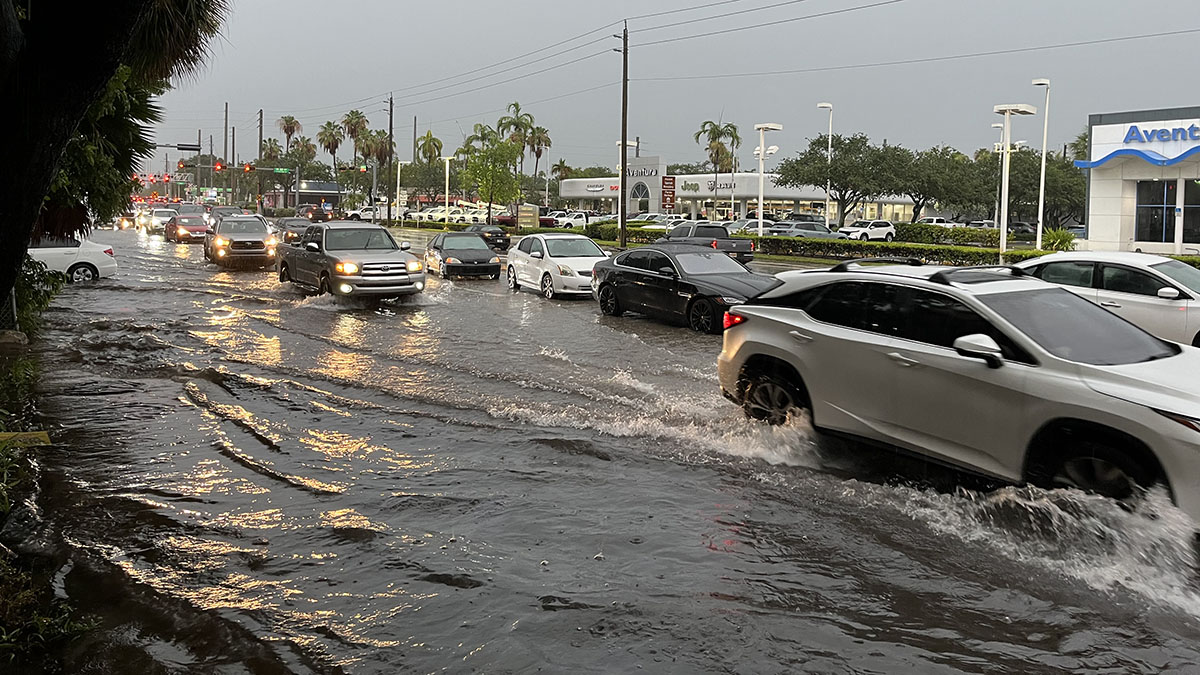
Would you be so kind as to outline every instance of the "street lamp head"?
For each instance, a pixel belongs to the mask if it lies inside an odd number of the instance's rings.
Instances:
[[[762,123],[754,125],[754,129],[758,131],[779,131],[783,129],[783,125],[776,123]]]
[[[778,146],[772,145],[767,148],[767,155],[769,156],[774,154],[779,151],[779,147]]]
[[[833,109],[833,104],[829,102],[821,102],[817,104],[817,109],[826,109],[832,111]]]
[[[640,144],[636,141],[625,141],[625,145],[628,147],[632,147],[636,148]],[[615,144],[618,148],[622,145],[622,141],[616,141]]]
[[[1037,111],[1036,107],[1028,104],[1003,104],[994,106],[994,113],[998,114],[1017,115],[1034,115]]]
[[[996,129],[1003,129],[1003,123],[993,123],[992,125],[991,123],[991,128]]]
[[[1050,87],[1050,80],[1046,78],[1039,78],[1032,80],[1032,86],[1041,86]]]

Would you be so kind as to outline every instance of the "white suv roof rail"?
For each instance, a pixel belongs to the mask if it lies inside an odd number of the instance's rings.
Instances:
[[[924,262],[918,258],[888,257],[869,257],[849,260],[840,263],[829,270],[830,272],[841,273],[851,271],[850,265],[869,263],[886,263],[903,264],[911,266],[923,266]]]

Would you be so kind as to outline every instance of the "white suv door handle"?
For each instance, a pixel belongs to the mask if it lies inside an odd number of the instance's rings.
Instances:
[[[910,367],[920,365],[919,361],[907,357],[897,352],[887,353],[887,357],[903,367]]]
[[[1111,301],[1103,301],[1098,304],[1103,307],[1107,307],[1120,308],[1121,306],[1119,303]]]
[[[808,343],[813,341],[813,337],[799,332],[800,331],[790,331],[789,334],[795,341],[802,343]]]

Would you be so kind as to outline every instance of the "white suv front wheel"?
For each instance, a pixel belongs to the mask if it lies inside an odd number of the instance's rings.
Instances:
[[[777,374],[761,372],[747,377],[747,382],[742,402],[745,414],[750,418],[766,422],[771,425],[782,425],[794,418],[797,413],[811,410],[807,398],[797,386]]]

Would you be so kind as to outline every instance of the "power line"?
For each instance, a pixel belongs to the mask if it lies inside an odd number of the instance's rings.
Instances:
[[[604,55],[609,54],[609,49],[595,53],[528,73],[477,87],[469,91],[464,91],[435,97],[405,104],[400,107],[411,107],[449,98],[470,94],[480,90],[502,85],[530,77]]]
[[[631,45],[631,47],[639,47],[656,45],[731,33],[758,28],[785,24],[799,21],[836,15],[900,3],[906,0],[885,0],[880,2],[818,13],[746,26],[677,37]]]
[[[734,16],[776,8],[800,3],[810,1],[808,0],[788,0],[774,4],[741,10],[681,21],[673,23],[663,24],[633,31],[630,32],[637,33],[646,32],[685,25],[706,21]]]
[[[710,75],[638,78],[634,80],[640,82],[698,80],[787,75],[847,70],[938,62],[1003,55],[1088,46],[1120,42],[1200,33],[1200,28],[1099,39],[1066,43],[976,52],[971,53],[860,64],[854,64],[774,71],[761,71],[749,73],[737,73]]]

